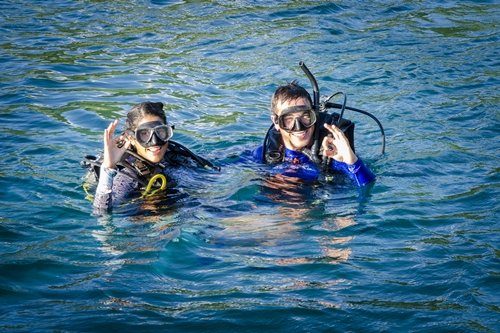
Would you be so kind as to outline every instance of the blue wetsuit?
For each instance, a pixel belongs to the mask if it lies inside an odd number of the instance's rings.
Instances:
[[[314,181],[318,179],[321,173],[321,169],[306,155],[300,151],[296,151],[285,148],[284,153],[284,161],[281,163],[273,166],[273,172],[276,173],[291,177],[297,177],[307,181]],[[328,166],[330,171],[335,172],[339,172],[346,175],[358,185],[356,186],[363,186],[371,182],[375,179],[375,175],[371,171],[363,162],[359,157],[358,159],[352,166],[345,163],[332,160]],[[253,151],[253,159],[264,164],[262,157],[262,145]]]

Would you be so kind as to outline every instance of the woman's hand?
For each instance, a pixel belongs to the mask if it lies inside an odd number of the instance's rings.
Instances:
[[[333,125],[325,124],[324,123],[324,127],[332,134],[323,139],[322,145],[323,151],[323,156],[330,158],[332,158],[337,161],[347,163],[345,164],[351,165],[355,163],[358,159],[351,148],[348,140],[344,133],[337,127]]]
[[[112,169],[116,167],[116,163],[120,161],[124,153],[131,144],[130,140],[126,137],[122,135],[115,138],[114,135],[115,130],[119,120],[114,120],[104,131],[104,151],[103,166]],[[120,147],[118,144],[120,141]]]

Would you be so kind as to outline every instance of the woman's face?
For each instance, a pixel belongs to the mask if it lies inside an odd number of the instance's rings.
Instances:
[[[168,142],[162,145],[163,146],[156,145],[148,147],[143,147],[134,137],[131,142],[135,147],[139,155],[152,163],[156,163],[160,162],[163,158],[168,148]],[[138,127],[146,123],[155,122],[160,122],[163,124],[162,118],[152,115],[146,115],[141,119],[137,125]]]

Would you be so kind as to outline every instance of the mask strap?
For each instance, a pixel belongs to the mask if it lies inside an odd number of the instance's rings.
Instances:
[[[293,106],[283,109],[280,116],[282,116],[286,114],[291,113],[299,112],[308,111],[312,110],[312,108],[308,106],[304,105],[300,105],[298,106]]]

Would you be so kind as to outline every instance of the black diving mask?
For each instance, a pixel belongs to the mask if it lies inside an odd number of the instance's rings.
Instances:
[[[168,124],[164,124],[159,121],[155,121],[142,124],[135,130],[135,138],[139,144],[145,148],[153,146],[162,146],[167,143],[173,134],[173,127]]]
[[[280,116],[275,115],[275,122],[284,130],[288,132],[297,132],[304,131],[311,127],[315,124],[317,118],[315,111],[308,106],[303,105],[301,106],[294,106],[286,108],[282,111]]]

